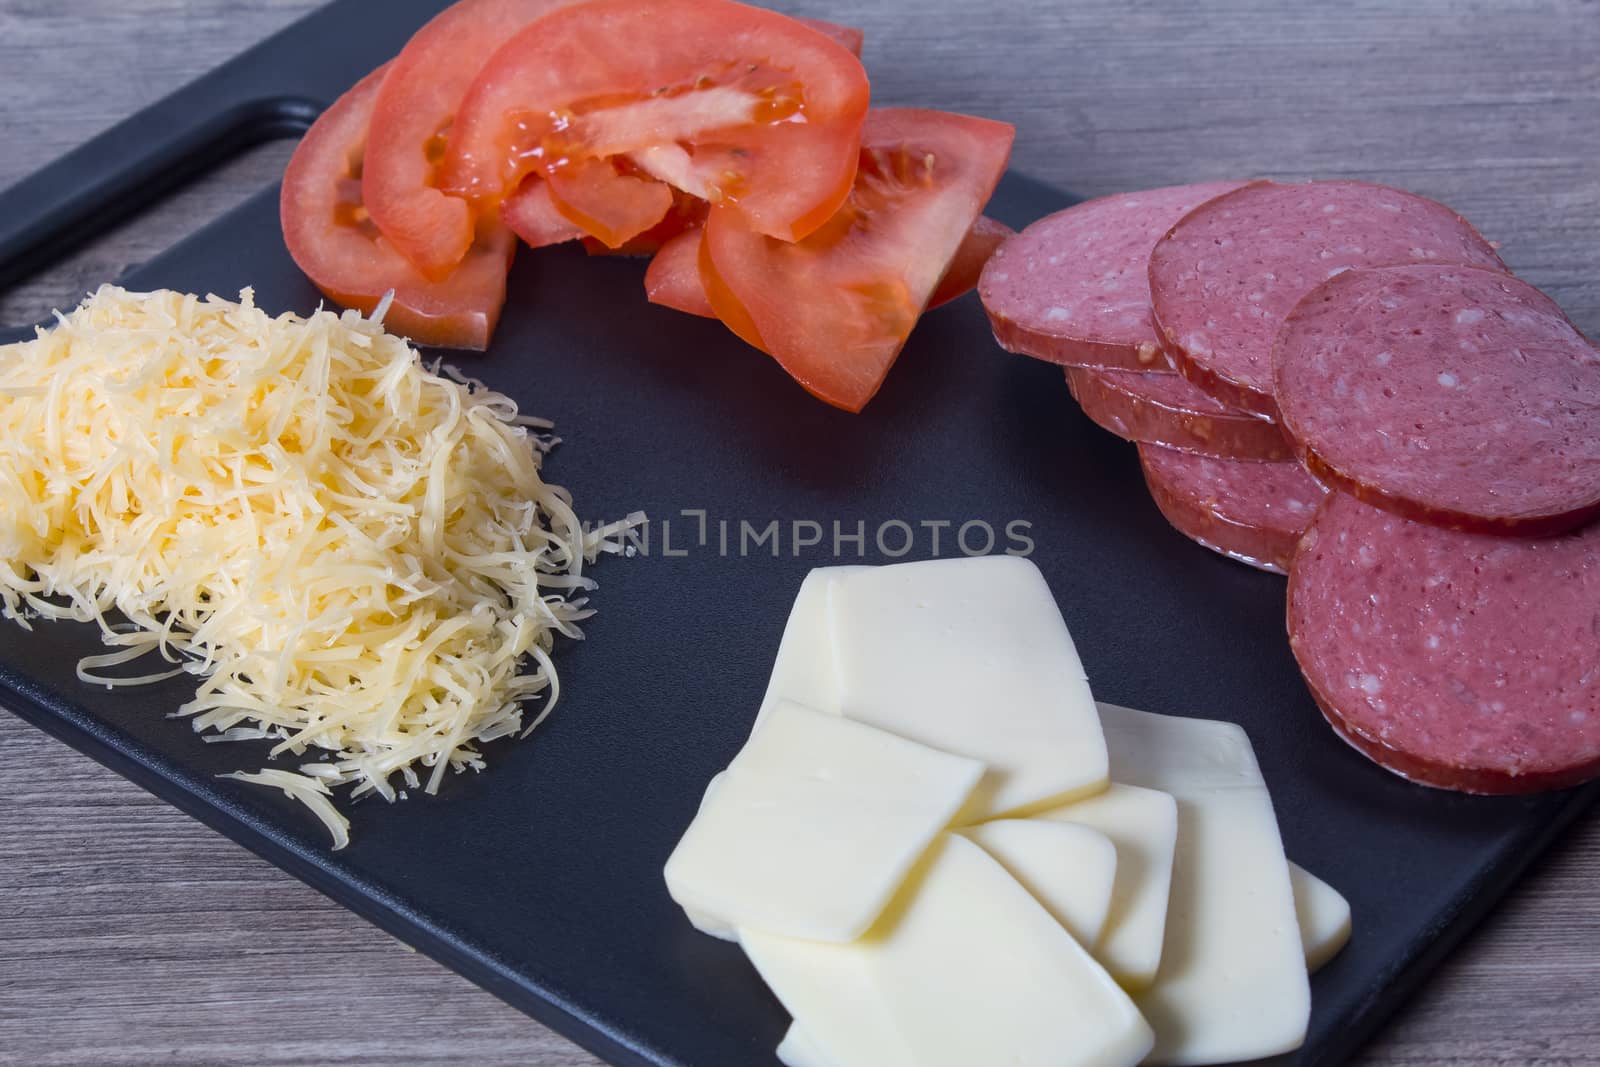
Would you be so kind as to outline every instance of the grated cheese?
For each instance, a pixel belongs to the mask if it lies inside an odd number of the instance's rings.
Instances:
[[[480,743],[531,730],[554,708],[559,688],[550,654],[556,634],[579,639],[593,583],[582,571],[601,551],[622,551],[619,535],[642,515],[585,533],[565,491],[539,477],[549,424],[518,415],[515,402],[449,370],[425,367],[410,346],[354,312],[270,317],[244,291],[241,303],[169,292],[138,294],[107,286],[32,340],[0,348],[0,613],[28,628],[36,618],[95,622],[109,651],[80,662],[79,678],[101,685],[143,684],[183,670],[201,678],[195,697],[178,710],[212,741],[272,740],[271,758],[299,761],[296,770],[269,769],[233,777],[282,790],[309,806],[342,848],[349,824],[329,800],[335,785],[396,800],[395,780],[435,793],[448,770],[482,769]],[[124,677],[110,671],[153,652],[175,667]],[[524,726],[522,702],[545,695],[537,719]]]

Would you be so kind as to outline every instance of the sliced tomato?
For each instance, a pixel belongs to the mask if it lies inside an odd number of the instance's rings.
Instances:
[[[579,239],[585,236],[583,229],[564,215],[552,199],[548,183],[536,177],[528,179],[522,188],[501,205],[501,221],[532,249]]]
[[[674,190],[672,207],[664,217],[652,227],[615,248],[609,247],[592,237],[560,211],[552,198],[548,183],[531,177],[516,194],[504,202],[501,209],[501,220],[529,247],[536,248],[578,240],[594,255],[652,256],[673,238],[687,230],[704,225],[707,208],[705,203]]]
[[[966,235],[929,301],[928,307],[932,309],[949,302],[976,288],[983,268],[1000,244],[1016,233],[1009,226],[987,216],[980,216]]]
[[[864,45],[864,30],[819,19],[795,16],[796,21],[831,38],[859,58],[862,54]]]
[[[496,204],[535,170],[549,177],[583,162],[624,156],[643,173],[738,213],[753,231],[792,241],[816,229],[836,211],[850,190],[870,88],[859,59],[829,37],[786,16],[726,0],[591,0],[547,15],[511,38],[485,65],[456,114],[441,172],[441,187],[480,204]],[[612,217],[584,210],[598,228],[624,229],[634,205],[625,202]],[[603,171],[587,170],[600,183],[612,180]],[[571,203],[577,193],[563,188],[559,199]]]
[[[422,275],[380,232],[364,208],[362,174],[368,122],[388,69],[381,68],[358,83],[321,116],[304,137],[286,169],[280,200],[280,214],[286,245],[293,259],[327,297],[338,303],[370,314],[389,291],[395,294],[384,321],[388,328],[426,346],[486,349],[504,301],[506,279],[516,241],[502,226],[482,226],[458,268],[445,281],[435,282]]]
[[[702,317],[715,318],[716,313],[709,300],[700,273],[700,249],[703,230],[697,227],[681,234],[665,243],[652,259],[645,276],[645,289],[649,302]]]
[[[394,75],[386,80],[374,108],[363,176],[363,194],[372,217],[395,248],[430,278],[443,279],[461,260],[474,240],[474,213],[469,203],[439,191],[435,174],[455,112],[484,62],[508,37],[541,16],[576,0],[460,0],[423,26],[390,65]]]
[[[625,160],[591,158],[575,161],[550,173],[547,177],[552,202],[559,212],[585,232],[611,249],[619,248],[662,221],[673,207],[673,191],[671,187],[640,173]]]
[[[744,339],[774,356],[804,388],[823,400],[850,411],[860,411],[878,389],[1005,169],[1015,130],[1005,123],[913,108],[873,110],[865,123],[858,174],[846,204],[820,229],[797,243],[780,242],[753,230],[737,212],[719,205],[712,208],[700,250],[701,279],[717,316]]]
[[[673,188],[673,208],[656,225],[620,246],[612,249],[588,235],[581,239],[591,255],[655,256],[667,242],[689,230],[703,226],[708,214],[708,204]]]
[[[702,230],[694,227],[662,245],[647,270],[645,281],[647,298],[650,302],[702,317],[716,317],[700,275],[699,261]],[[997,220],[982,215],[967,233],[928,304],[930,310],[958,298],[976,287],[983,268],[997,247],[1016,232]]]

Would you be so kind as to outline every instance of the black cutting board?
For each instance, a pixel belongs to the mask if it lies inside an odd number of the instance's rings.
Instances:
[[[204,745],[185,723],[166,717],[188,696],[184,683],[110,693],[73,677],[78,658],[98,649],[89,627],[0,628],[0,704],[149,789],[616,1065],[769,1065],[787,1019],[735,948],[695,933],[669,901],[659,872],[709,778],[726,764],[749,730],[793,596],[809,568],[859,560],[846,537],[865,524],[864,562],[886,562],[875,532],[884,523],[908,523],[916,535],[911,558],[954,553],[964,523],[988,523],[1000,550],[1024,522],[1100,698],[1149,710],[1235,720],[1252,736],[1277,805],[1289,853],[1351,900],[1356,930],[1352,944],[1312,983],[1316,1005],[1306,1049],[1273,1063],[1329,1064],[1345,1059],[1512,884],[1534,857],[1593,800],[1596,790],[1518,799],[1469,798],[1411,786],[1373,767],[1332,736],[1304,691],[1283,635],[1283,583],[1193,546],[1167,527],[1142,489],[1134,451],[1095,428],[1070,403],[1059,370],[999,352],[973,297],[930,314],[865,416],[846,416],[807,397],[771,362],[716,325],[646,305],[639,263],[567,250],[523,254],[511,280],[511,302],[491,352],[458,363],[549,418],[566,442],[548,462],[547,476],[574,491],[581,516],[611,519],[644,508],[653,519],[649,554],[597,567],[599,615],[558,660],[565,697],[553,718],[529,742],[492,744],[485,774],[451,778],[440,796],[389,806],[377,800],[355,805],[352,845],[330,853],[324,833],[299,807],[278,794],[218,778],[220,772],[259,765],[262,746]],[[377,21],[363,0],[336,2],[0,196],[0,285],[244,144],[298,129],[441,6],[438,0],[390,3]],[[250,285],[267,309],[310,312],[319,296],[289,262],[270,189],[123,280],[128,284],[231,295]],[[1006,180],[990,212],[1017,227],[1071,201],[1048,186],[1016,177]],[[780,523],[783,542],[740,555],[739,524]],[[793,523],[820,523],[822,543],[796,549]],[[982,524],[967,529],[969,548],[985,542]],[[889,550],[902,546],[903,527],[888,530]]]

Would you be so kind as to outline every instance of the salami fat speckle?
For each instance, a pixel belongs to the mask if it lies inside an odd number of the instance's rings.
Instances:
[[[1600,524],[1551,539],[1516,539],[1453,531],[1411,521],[1337,493],[1324,506],[1294,559],[1289,586],[1288,626],[1292,646],[1310,689],[1333,727],[1356,748],[1386,768],[1423,784],[1477,793],[1521,793],[1568,787],[1600,775]]]
[[[1065,373],[1071,392],[1086,414],[1101,427],[1126,440],[1161,445],[1185,451],[1226,458],[1261,460],[1288,460],[1296,457],[1291,445],[1278,424],[1219,402],[1179,375],[1132,371],[1067,367]]]
[[[1495,251],[1466,221],[1442,204],[1396,189],[1351,180],[1298,184],[1257,183],[1213,200],[1185,216],[1156,246],[1149,259],[1149,284],[1154,319],[1166,348],[1182,373],[1227,403],[1275,417],[1271,344],[1286,315],[1306,293],[1337,273],[1354,268],[1423,263],[1448,263],[1504,269]]]
[[[1187,453],[1143,443],[1138,447],[1147,485],[1160,511],[1177,530],[1204,546],[1257,568],[1282,573],[1286,571],[1299,539],[1316,514],[1327,491],[1297,462],[1261,462],[1226,460]]]
[[[1090,201],[1041,219],[1001,246],[985,268],[978,290],[1001,347],[1038,358],[1070,365],[1171,371],[1151,323],[1147,266],[1152,247],[1173,224],[1199,204],[1240,187],[1242,182],[1210,182],[1123,194]]]
[[[1504,273],[1459,267],[1419,266],[1347,272],[1314,289],[1288,317],[1274,356],[1278,400],[1286,426],[1306,447],[1314,469],[1338,486],[1381,506],[1440,525],[1505,533],[1547,534],[1575,527],[1600,513],[1600,355],[1546,295]]]

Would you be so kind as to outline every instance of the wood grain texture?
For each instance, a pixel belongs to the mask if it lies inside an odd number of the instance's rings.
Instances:
[[[1589,335],[1600,335],[1600,4],[1590,0],[1416,0],[1412,3],[1136,0],[1036,0],[1000,5],[938,0],[872,6],[797,1],[792,10],[865,25],[877,101],[951,108],[1010,119],[1019,126],[1016,167],[1085,194],[1237,175],[1356,176],[1403,185],[1451,203],[1502,244],[1509,264],[1558,299]],[[150,1064],[457,1063],[590,1067],[597,1061],[224,839],[9,716],[0,715],[0,1065],[42,1067]],[[1569,837],[1359,1059],[1372,1067],[1600,1067],[1600,822],[1592,820]],[[0,0],[0,187],[8,184],[311,9],[312,0]],[[280,145],[223,170],[0,300],[0,320],[27,321],[155,253],[277,176],[287,150]]]

